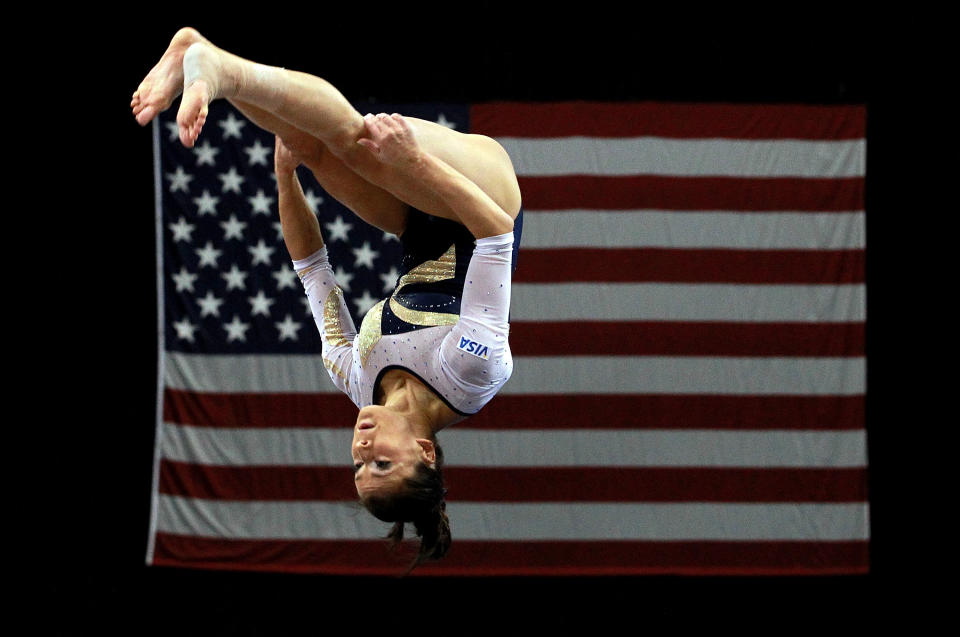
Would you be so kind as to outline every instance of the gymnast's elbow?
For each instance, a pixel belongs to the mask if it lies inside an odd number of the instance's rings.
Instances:
[[[490,222],[491,227],[490,232],[487,236],[496,236],[506,234],[512,232],[514,228],[514,218],[498,207],[491,217]]]

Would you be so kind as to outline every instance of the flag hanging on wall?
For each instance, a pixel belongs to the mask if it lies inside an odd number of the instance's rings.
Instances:
[[[868,572],[869,514],[865,417],[865,108],[844,106],[574,102],[570,103],[356,104],[361,112],[398,112],[496,138],[509,153],[519,176],[526,217],[514,285],[510,341],[516,369],[503,390],[481,413],[442,431],[453,545],[445,560],[414,570],[415,575],[832,574]],[[316,327],[280,235],[273,165],[273,137],[218,100],[194,149],[180,146],[172,108],[154,123],[160,342],[153,507],[147,563],[165,566],[342,574],[398,574],[408,562],[386,551],[387,528],[357,504],[349,450],[357,409],[326,377]],[[351,214],[303,172],[300,181],[318,217],[338,279],[358,327],[365,312],[394,288],[400,242]]]

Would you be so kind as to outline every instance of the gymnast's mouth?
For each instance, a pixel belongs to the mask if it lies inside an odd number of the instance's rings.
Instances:
[[[361,430],[365,430],[374,428],[375,425],[371,422],[363,422],[365,423],[360,423],[357,427],[357,429]]]

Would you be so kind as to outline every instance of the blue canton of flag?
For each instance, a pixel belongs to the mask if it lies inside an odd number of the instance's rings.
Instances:
[[[208,119],[194,149],[184,148],[178,139],[175,107],[162,114],[159,125],[160,173],[157,186],[162,188],[162,232],[165,348],[169,351],[216,354],[247,353],[319,353],[321,345],[306,298],[283,242],[277,208],[277,189],[273,166],[274,136],[251,122],[224,100],[211,103]],[[368,309],[394,290],[401,251],[399,239],[368,224],[327,194],[305,168],[298,171],[308,202],[318,218],[336,275],[358,328]],[[360,103],[354,105],[361,113],[396,112],[468,131],[468,108],[464,105],[403,105]]]

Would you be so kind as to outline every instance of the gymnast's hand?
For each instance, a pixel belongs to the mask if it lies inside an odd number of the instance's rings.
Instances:
[[[274,157],[275,161],[275,171],[277,175],[288,175],[293,174],[296,169],[302,163],[302,158],[285,145],[279,136],[276,136]]]
[[[382,113],[375,116],[371,114],[364,116],[367,137],[358,138],[357,143],[365,147],[377,157],[382,162],[399,167],[416,164],[420,156],[421,150],[413,131],[408,122],[400,115],[395,113],[391,115]]]

